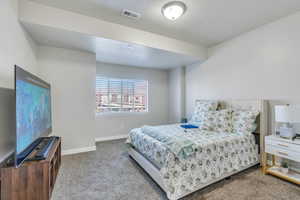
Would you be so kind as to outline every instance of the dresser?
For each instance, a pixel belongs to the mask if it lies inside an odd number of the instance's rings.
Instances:
[[[295,140],[293,141],[288,139],[284,139],[278,136],[272,135],[265,137],[265,155],[264,157],[266,165],[264,167],[263,165],[263,170],[264,174],[268,174],[273,175],[285,180],[298,184],[300,184],[300,173],[297,172],[293,170],[289,170],[289,172],[287,173],[283,173],[281,167],[276,160],[282,158],[297,162],[300,162],[300,140]],[[267,160],[267,159],[271,157],[271,161]]]
[[[50,200],[52,193],[60,167],[61,163],[61,138],[55,141],[55,142],[50,150],[46,159],[38,161],[25,161],[20,167],[16,168],[10,164],[2,166],[0,169],[0,192],[1,190],[0,200]],[[33,157],[36,152],[33,151]]]

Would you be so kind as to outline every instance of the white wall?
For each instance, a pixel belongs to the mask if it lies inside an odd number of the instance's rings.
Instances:
[[[93,147],[95,144],[95,88],[96,58],[94,54],[83,52],[59,48],[47,47],[43,46],[38,48],[38,63],[40,70],[41,77],[50,83],[52,88],[52,99],[53,121],[53,134],[62,137],[62,147],[64,151],[78,148]]]
[[[14,107],[15,107],[14,101],[15,97],[15,93],[14,90],[10,89],[5,89],[0,87],[0,163],[4,160],[11,154],[14,152],[15,142],[15,132],[14,134],[15,126],[15,111]]]
[[[14,65],[16,64],[31,72],[36,74],[37,70],[36,66],[36,57],[35,53],[36,45],[24,30],[18,21],[18,0],[1,0],[0,7],[0,25],[1,29],[0,36],[0,87],[13,89],[14,85]],[[5,91],[1,89],[1,95],[0,99],[1,105],[0,114],[1,118],[0,127],[0,162],[9,153],[14,150],[14,144],[12,143],[14,135],[13,131],[9,132],[6,130],[11,130],[11,124],[8,124],[6,120],[11,120],[11,113],[14,106],[12,103],[8,103],[13,101],[13,97],[10,91]]]
[[[103,76],[118,78],[131,79],[135,79],[148,80],[149,88],[148,87],[149,113],[140,113],[104,114],[98,114],[96,118],[96,138],[101,139],[107,138],[109,137],[126,136],[132,128],[136,128],[145,125],[155,125],[164,124],[168,123],[168,72],[163,70],[151,69],[117,65],[102,63],[97,62],[97,74]]]
[[[187,95],[187,111],[190,115],[192,111],[195,99],[199,98],[248,99],[253,99],[262,98],[272,100],[272,103],[300,103],[300,95],[299,91],[300,81],[300,61],[299,57],[300,53],[300,11],[298,13],[264,26],[226,42],[214,48],[212,47],[209,59],[202,64],[196,64],[188,67],[186,73]]]
[[[169,92],[169,123],[177,123],[181,122],[181,119],[185,117],[185,71],[184,67],[177,67],[179,68],[170,69],[169,72],[168,76]]]
[[[16,64],[33,73],[37,72],[36,71],[36,57],[35,53],[36,45],[21,26],[18,21],[18,0],[1,0],[0,9],[0,27],[1,25],[0,39],[0,87],[14,88],[14,65]]]

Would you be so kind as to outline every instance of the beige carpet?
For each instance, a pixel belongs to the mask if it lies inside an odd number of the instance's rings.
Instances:
[[[138,165],[127,155],[124,140],[116,140],[118,141],[106,142],[97,144],[97,151],[69,156],[64,156],[62,160],[62,165],[52,198],[52,200],[167,200],[166,195]],[[234,176],[230,179],[224,180],[210,186],[187,197],[183,200],[300,200],[300,187],[271,176],[264,176],[257,167],[255,167]]]

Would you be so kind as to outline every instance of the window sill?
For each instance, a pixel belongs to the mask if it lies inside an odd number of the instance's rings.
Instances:
[[[145,115],[151,113],[148,111],[144,111],[146,112],[109,112],[97,113],[95,114],[97,119],[99,117],[112,116],[121,116],[136,115]]]

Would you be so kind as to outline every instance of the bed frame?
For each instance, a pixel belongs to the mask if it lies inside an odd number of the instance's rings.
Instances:
[[[264,100],[219,100],[219,109],[251,109],[260,111],[260,114],[257,120],[258,127],[255,134],[259,134],[260,146],[260,152],[265,152],[264,151],[264,138],[268,133],[268,101]],[[152,178],[165,192],[166,190],[163,181],[162,175],[158,169],[146,158],[132,147],[130,147],[128,153]],[[241,169],[241,170],[228,173],[220,177],[202,185],[198,188],[193,191],[187,193],[183,195],[173,198],[167,197],[171,200],[176,200],[188,195],[209,185],[217,182],[225,178],[229,177],[246,169],[256,165],[260,163],[261,166],[264,166],[264,157],[263,159],[264,154],[260,153],[260,162],[254,163]]]

